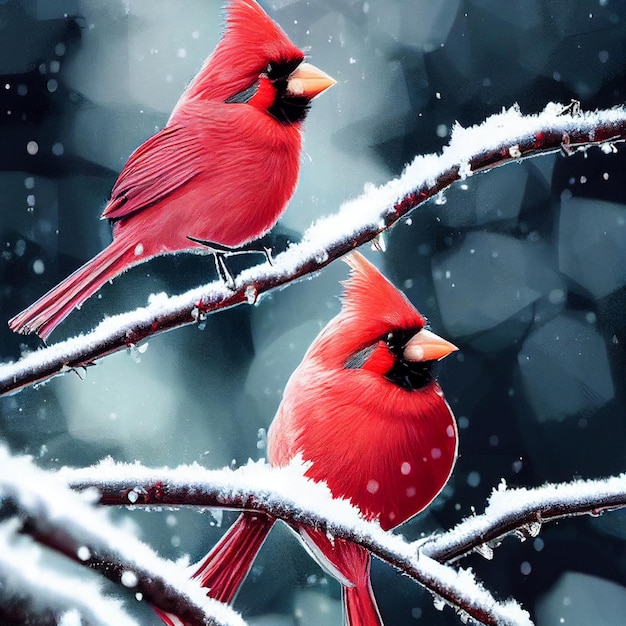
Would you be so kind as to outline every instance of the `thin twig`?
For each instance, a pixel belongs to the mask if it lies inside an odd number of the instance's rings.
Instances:
[[[440,562],[453,562],[474,551],[489,557],[494,547],[498,545],[504,537],[513,533],[522,537],[534,537],[539,533],[543,524],[567,517],[587,515],[597,516],[607,511],[626,507],[626,474],[599,480],[580,480],[572,482],[544,486],[532,489],[495,489],[483,514],[468,518],[449,531],[432,537],[420,544],[421,552]]]

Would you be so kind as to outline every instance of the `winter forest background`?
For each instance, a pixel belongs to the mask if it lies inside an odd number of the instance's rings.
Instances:
[[[434,330],[462,348],[442,364],[439,379],[460,426],[460,457],[448,486],[432,506],[400,529],[407,538],[450,527],[482,506],[501,479],[518,486],[618,474],[626,468],[626,314],[626,227],[624,149],[610,156],[593,149],[569,158],[554,155],[512,164],[471,178],[411,214],[386,235],[386,252],[364,251],[428,318]],[[339,81],[315,103],[307,122],[300,185],[272,240],[279,248],[296,239],[315,218],[336,211],[341,202],[395,176],[415,154],[435,152],[447,142],[453,122],[471,125],[517,102],[525,114],[539,111],[550,101],[580,100],[583,109],[608,108],[626,101],[626,2],[622,0],[278,0],[261,3],[317,65]],[[0,359],[10,361],[40,342],[10,333],[5,322],[109,242],[109,225],[98,218],[117,175],[133,149],[165,123],[173,104],[219,38],[222,2],[203,0],[0,0]],[[0,400],[0,435],[14,453],[32,453],[41,467],[84,466],[106,457],[157,466],[194,462],[216,468],[263,457],[263,432],[273,417],[286,381],[319,329],[339,310],[339,281],[348,275],[344,263],[334,263],[318,275],[263,297],[257,306],[241,306],[209,316],[202,329],[190,326],[152,338],[137,351],[113,354],[88,370],[85,381],[72,373]],[[464,560],[499,597],[515,596],[541,625],[621,624],[626,606],[626,512],[553,523],[527,542],[508,539],[489,562],[476,555]],[[274,528],[234,606],[253,624],[340,624],[339,585],[324,575],[283,525]],[[53,333],[52,342],[89,330],[104,317],[143,305],[152,292],[173,294],[209,281],[214,273],[212,258],[180,255],[138,266],[103,289]],[[112,513],[135,521],[140,536],[166,558],[201,558],[236,514],[131,511]],[[427,592],[374,558],[372,581],[384,619],[393,626],[459,624],[452,610],[437,611]],[[136,606],[141,624],[159,623],[149,608]]]

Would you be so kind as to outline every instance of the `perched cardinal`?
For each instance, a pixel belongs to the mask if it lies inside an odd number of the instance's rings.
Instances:
[[[457,455],[457,430],[454,417],[432,372],[433,363],[455,350],[455,346],[425,328],[426,320],[390,282],[360,254],[354,252],[346,258],[352,270],[345,287],[342,310],[318,335],[289,381],[268,435],[269,464],[282,467],[298,456],[310,464],[305,476],[327,484],[334,497],[349,499],[367,520],[377,520],[385,530],[395,527],[425,508],[447,483]],[[345,616],[348,626],[377,626],[382,624],[369,581],[370,555],[364,548],[339,539],[332,541],[323,532],[304,526],[294,529],[322,566],[342,583]],[[225,602],[231,601],[249,569],[256,554],[275,520],[264,514],[244,512],[193,574],[208,590],[208,595]]]
[[[112,222],[113,242],[99,254],[9,322],[10,329],[22,333],[36,332],[44,341],[63,319],[108,281],[132,266],[161,254],[202,249],[207,244],[229,248],[239,247],[265,234],[278,220],[295,189],[299,171],[303,123],[311,100],[336,82],[313,65],[303,62],[304,54],[253,0],[232,0],[228,6],[226,28],[221,41],[178,101],[165,127],[145,142],[132,154],[115,184],[102,216]]]

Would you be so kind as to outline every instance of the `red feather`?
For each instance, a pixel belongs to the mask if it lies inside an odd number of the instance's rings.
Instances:
[[[457,348],[424,329],[426,321],[410,302],[363,257],[355,252],[346,259],[353,271],[346,283],[342,311],[320,332],[287,384],[282,401],[268,433],[268,454],[271,465],[284,466],[298,456],[311,464],[305,474],[316,481],[325,481],[334,496],[350,500],[368,520],[378,520],[384,530],[397,526],[425,508],[441,490],[450,476],[457,454],[457,431],[454,417],[437,382],[430,376],[430,363]],[[296,527],[305,544],[322,565],[343,584],[345,610],[348,626],[378,626],[381,622],[369,581],[370,555],[365,549],[339,539],[331,542],[324,533],[304,526]],[[203,562],[196,573],[213,597],[232,599],[271,525],[266,523],[259,532],[253,533],[245,513]],[[223,593],[228,580],[228,594]]]
[[[294,192],[298,177],[302,126],[308,102],[335,82],[319,70],[303,62],[303,54],[253,0],[233,0],[228,8],[226,30],[215,50],[179,100],[165,128],[142,144],[130,157],[113,188],[111,198],[102,215],[113,222],[113,241],[109,247],[8,323],[12,330],[23,333],[37,332],[44,340],[64,318],[105,283],[133,265],[165,253],[203,249],[201,244],[190,241],[189,237],[229,247],[238,247],[263,235],[276,223]]]
[[[170,122],[174,121],[180,116],[186,116],[186,103],[198,99],[203,100],[224,101],[235,93],[247,88],[265,71],[269,63],[278,63],[304,59],[303,52],[292,43],[284,32],[262,9],[255,0],[232,0],[227,11],[225,32],[213,53],[206,61],[203,67],[184,92],[170,117]]]

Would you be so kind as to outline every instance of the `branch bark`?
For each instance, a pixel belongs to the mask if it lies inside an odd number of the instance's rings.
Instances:
[[[464,129],[456,126],[449,144],[442,153],[416,157],[401,176],[378,188],[369,189],[360,197],[343,204],[337,214],[319,220],[306,231],[302,241],[277,257],[271,266],[266,263],[245,271],[236,278],[233,290],[221,283],[212,283],[171,298],[157,298],[146,307],[105,320],[94,331],[31,353],[14,363],[0,366],[0,394],[6,394],[76,368],[85,367],[111,353],[134,346],[151,335],[201,321],[207,313],[245,303],[255,303],[263,293],[316,272],[351,250],[373,239],[415,208],[440,193],[456,181],[489,169],[525,159],[561,151],[564,155],[599,145],[606,153],[615,151],[614,143],[626,141],[626,109],[619,108],[591,113],[581,113],[572,107],[550,104],[541,114],[524,116],[515,107],[487,119],[482,125]]]

